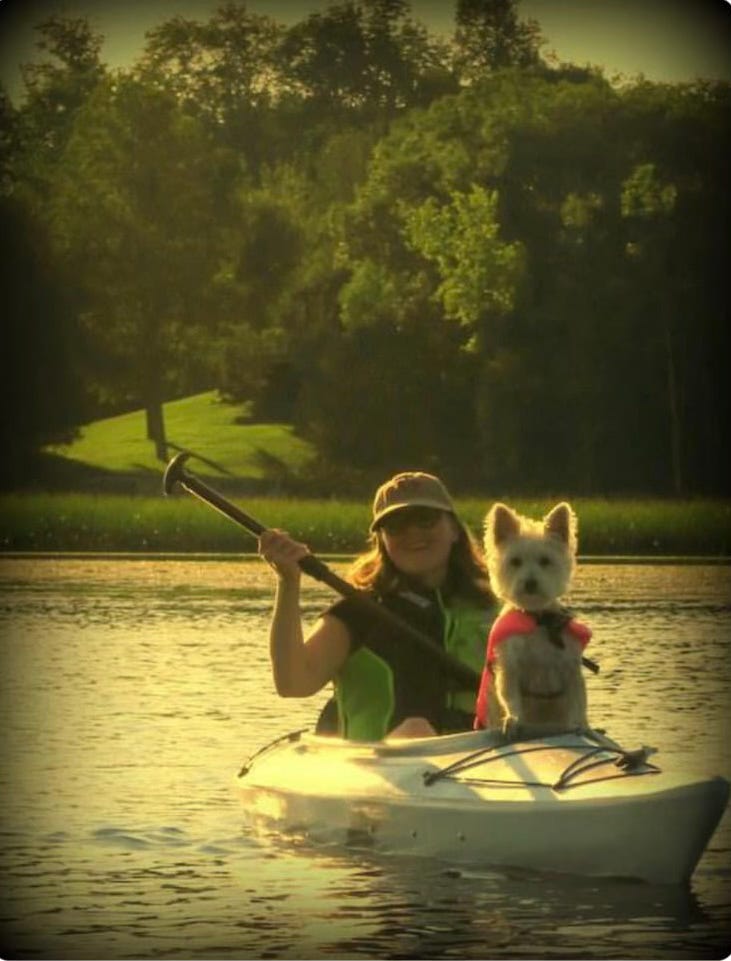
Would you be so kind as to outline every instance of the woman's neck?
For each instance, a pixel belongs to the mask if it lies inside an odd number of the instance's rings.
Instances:
[[[399,578],[404,584],[418,590],[419,589],[431,591],[443,588],[447,579],[447,569],[441,570],[442,569],[431,572],[426,572],[417,576],[415,575],[403,575]]]

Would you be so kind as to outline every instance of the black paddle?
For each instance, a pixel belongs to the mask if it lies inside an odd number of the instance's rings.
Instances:
[[[421,647],[424,652],[438,661],[447,674],[462,686],[472,689],[479,685],[480,675],[448,653],[433,640],[336,574],[323,562],[310,553],[298,562],[302,570],[315,579],[327,585],[344,597],[351,598],[386,625],[399,631]],[[184,465],[190,454],[184,451],[175,456],[167,466],[163,480],[163,493],[169,496],[178,484],[186,491],[209,505],[257,537],[268,529],[255,519],[241,510],[197,477],[185,469]]]

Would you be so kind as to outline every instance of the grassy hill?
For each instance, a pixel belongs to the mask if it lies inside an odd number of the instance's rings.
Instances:
[[[314,455],[306,442],[295,436],[290,426],[281,424],[246,424],[247,405],[232,405],[222,402],[216,390],[166,403],[164,407],[166,431],[172,454],[178,449],[187,449],[195,455],[190,467],[200,474],[220,478],[228,476],[241,480],[257,481],[264,478],[297,474]],[[158,477],[164,467],[155,458],[153,445],[146,437],[145,414],[140,410],[91,423],[83,428],[79,437],[72,444],[49,447],[46,451],[90,475],[112,474],[143,478]]]

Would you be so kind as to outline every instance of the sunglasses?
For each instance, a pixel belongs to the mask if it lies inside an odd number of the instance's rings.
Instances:
[[[426,507],[411,507],[398,510],[388,516],[378,525],[381,530],[390,535],[398,534],[413,526],[425,530],[435,527],[445,512],[437,509]]]

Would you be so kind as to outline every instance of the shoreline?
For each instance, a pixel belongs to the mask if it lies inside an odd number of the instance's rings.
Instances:
[[[0,551],[0,561],[17,560],[147,561],[166,562],[170,561],[193,562],[222,562],[235,561],[243,563],[259,562],[261,558],[256,553],[216,552],[196,552],[94,551],[61,550],[55,551]],[[599,554],[585,555],[578,554],[577,565],[612,565],[675,566],[681,565],[704,566],[731,566],[731,555],[603,555]],[[349,563],[355,558],[356,554],[331,554],[318,552],[318,558],[327,563]]]

